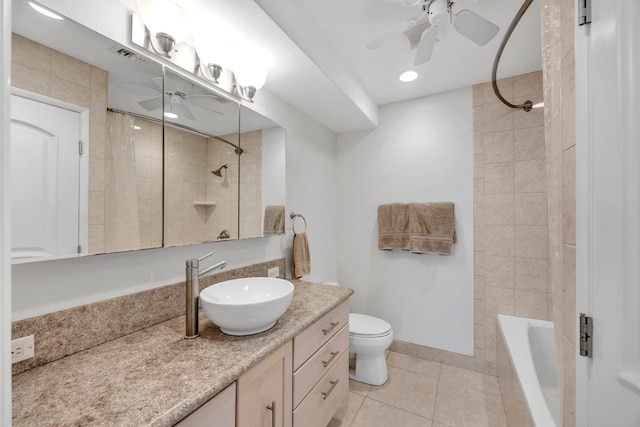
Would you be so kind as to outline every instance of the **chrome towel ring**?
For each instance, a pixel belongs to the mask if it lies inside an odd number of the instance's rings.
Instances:
[[[299,217],[303,220],[304,224],[304,230],[301,232],[306,232],[307,228],[307,223],[305,218],[302,214],[298,214],[292,211],[290,214],[292,228],[295,235],[296,234],[298,233],[295,228],[295,219]]]

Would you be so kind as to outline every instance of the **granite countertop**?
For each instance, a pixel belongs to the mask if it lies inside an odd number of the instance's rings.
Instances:
[[[200,337],[193,340],[184,340],[185,318],[181,316],[98,346],[13,376],[13,426],[115,425],[120,426],[171,426],[196,409],[234,381],[246,371],[348,298],[354,291],[350,289],[296,281],[293,299],[287,311],[273,328],[263,333],[246,337],[236,337],[225,335],[201,313],[200,318]]]

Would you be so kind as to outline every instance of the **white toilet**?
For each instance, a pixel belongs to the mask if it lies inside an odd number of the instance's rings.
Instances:
[[[360,314],[350,313],[349,318],[349,348],[350,356],[355,355],[355,369],[350,369],[350,378],[360,382],[372,385],[380,385],[386,382],[388,376],[385,355],[385,350],[391,345],[393,338],[393,332],[389,323],[381,319],[371,316]],[[338,286],[338,282],[325,282],[326,285]]]

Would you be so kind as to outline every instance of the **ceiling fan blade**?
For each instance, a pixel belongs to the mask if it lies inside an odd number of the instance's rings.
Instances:
[[[421,37],[416,53],[414,60],[414,65],[420,65],[430,60],[435,44],[437,40],[437,27],[431,27],[424,31]]]
[[[162,98],[160,95],[159,97],[153,98],[139,102],[139,105],[148,111],[152,111],[158,109],[162,107]]]
[[[499,30],[499,27],[482,17],[467,9],[465,9],[455,14],[455,19],[453,23],[454,29],[467,38],[480,46],[484,46],[495,37]]]
[[[188,97],[188,98],[192,105],[208,110],[220,115],[224,115],[224,113],[217,110],[205,104],[214,103],[217,101],[215,99],[207,96],[192,96]],[[207,99],[212,100],[207,103]]]
[[[132,92],[140,94],[147,96],[158,96],[162,93],[159,90],[138,84],[129,82],[122,81],[118,81],[117,86],[120,90],[127,92]]]
[[[192,112],[186,105],[182,104],[181,104],[177,106],[181,111],[185,118],[186,117],[187,119],[194,120],[195,122],[196,118]]]
[[[152,81],[161,92],[163,88],[163,77],[154,77],[153,76]]]
[[[399,24],[388,30],[380,36],[365,46],[370,50],[374,50],[385,44],[391,40],[396,36],[408,30],[414,26],[417,20],[408,20]]]

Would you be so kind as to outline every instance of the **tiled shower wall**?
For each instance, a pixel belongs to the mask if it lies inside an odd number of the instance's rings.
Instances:
[[[529,112],[507,107],[496,98],[490,83],[473,86],[474,124],[474,162],[475,302],[475,358],[485,360],[495,370],[497,359],[497,313],[547,320],[552,318],[551,292],[548,279],[548,264],[547,191],[545,157],[545,137],[543,109],[534,109]],[[497,81],[501,94],[512,103],[521,104],[528,100],[540,103],[543,95],[542,72],[535,72]]]
[[[547,162],[547,173],[549,177],[549,249],[554,256],[550,258],[550,279],[553,289],[553,308],[556,338],[556,348],[560,394],[564,427],[575,427],[576,383],[576,253],[576,178],[575,89],[575,2],[568,0],[553,1],[542,0],[542,25],[545,119]]]

